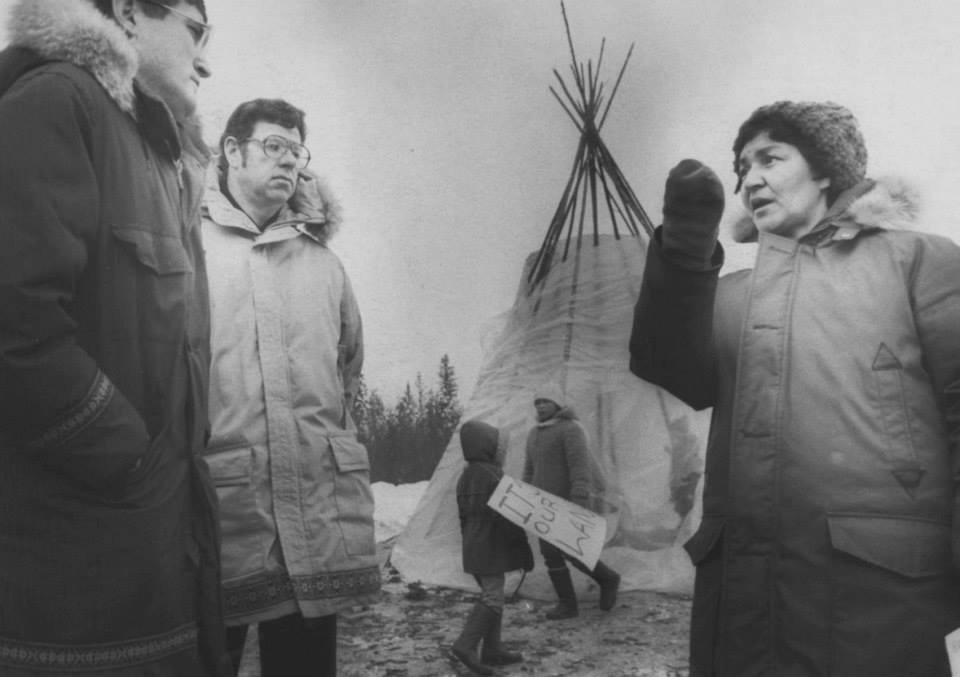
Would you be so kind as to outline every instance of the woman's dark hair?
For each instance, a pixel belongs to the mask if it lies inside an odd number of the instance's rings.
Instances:
[[[297,129],[300,134],[302,143],[306,138],[305,113],[282,99],[255,99],[239,105],[230,116],[222,133],[219,142],[220,155],[218,164],[222,172],[226,170],[227,162],[224,150],[224,142],[229,137],[233,137],[239,140],[243,140],[250,137],[256,124],[260,122],[275,124],[288,129]]]
[[[784,119],[775,115],[761,117],[755,120],[750,120],[741,127],[734,148],[735,154],[738,158],[744,146],[755,137],[765,132],[771,140],[795,146],[810,166],[814,178],[821,178],[830,175],[828,169],[830,165],[829,160],[817,146],[794,126]],[[845,188],[831,184],[826,191],[827,204],[832,204],[834,200]],[[738,169],[735,193],[740,191],[743,178],[742,174]]]

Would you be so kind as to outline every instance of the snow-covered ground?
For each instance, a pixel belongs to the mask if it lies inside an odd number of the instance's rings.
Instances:
[[[372,483],[375,505],[374,516],[375,524],[375,536],[377,543],[384,543],[398,536],[410,519],[428,484],[428,480],[415,483],[396,485],[383,482]]]

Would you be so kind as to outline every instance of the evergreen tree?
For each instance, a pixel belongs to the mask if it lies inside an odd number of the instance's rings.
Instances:
[[[416,375],[415,385],[406,384],[403,393],[393,408],[389,410],[376,390],[367,390],[366,384],[362,381],[352,408],[361,439],[367,446],[370,456],[372,481],[385,481],[393,483],[415,482],[430,478],[460,420],[462,409],[457,399],[458,389],[455,374],[448,355],[443,354],[438,373],[438,386],[437,390],[425,388],[421,373]]]

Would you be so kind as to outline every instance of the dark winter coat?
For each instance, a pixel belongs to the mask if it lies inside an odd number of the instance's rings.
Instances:
[[[199,238],[200,189],[206,154],[183,137],[165,105],[135,89],[136,56],[120,29],[84,0],[29,0],[12,10],[11,47],[0,55],[0,341],[0,675],[25,675],[74,673],[156,677],[212,674],[223,647],[219,604],[215,494],[198,454],[204,444],[208,353],[207,295]]]
[[[697,408],[714,407],[707,453],[702,525],[686,547],[697,568],[691,631],[691,675],[798,677],[932,677],[949,675],[943,637],[960,625],[958,573],[951,562],[951,541],[956,542],[954,461],[960,436],[960,247],[942,237],[908,231],[915,209],[907,194],[894,185],[869,182],[840,197],[816,230],[798,241],[761,233],[755,268],[717,279],[722,250],[711,271],[690,272],[663,257],[658,234],[651,243],[630,346],[634,374],[663,386]]]
[[[464,457],[468,463],[457,484],[457,498],[462,539],[462,554],[464,571],[478,576],[504,573],[515,570],[531,571],[533,567],[533,556],[524,530],[487,506],[487,502],[501,479],[503,472],[496,459],[500,434],[497,428],[479,421],[467,421],[461,428],[460,437]]]
[[[593,464],[590,458],[585,431],[570,408],[562,408],[554,417],[538,424],[529,431],[526,443],[525,460],[522,480],[555,495],[587,506],[590,495],[595,493]]]

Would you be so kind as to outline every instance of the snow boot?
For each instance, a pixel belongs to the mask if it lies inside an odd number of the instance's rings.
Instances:
[[[500,666],[522,662],[523,658],[521,654],[506,651],[501,644],[502,622],[502,613],[498,613],[494,621],[489,628],[483,639],[483,645],[481,653],[481,660],[484,664]]]
[[[578,606],[575,592],[569,570],[565,568],[547,571],[558,596],[558,604],[545,614],[547,620],[559,620],[578,616]]]
[[[482,663],[477,653],[477,648],[482,638],[488,633],[498,614],[485,605],[477,602],[472,608],[462,632],[454,642],[451,651],[454,657],[475,673],[481,675],[493,675],[495,670]]]
[[[615,571],[611,569],[602,562],[598,562],[591,575],[600,586],[599,609],[606,611],[612,609],[616,603],[618,590],[620,585],[621,579],[620,575]]]

